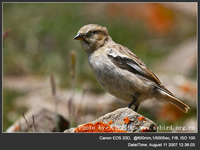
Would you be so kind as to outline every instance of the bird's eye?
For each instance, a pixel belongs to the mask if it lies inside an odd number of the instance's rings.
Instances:
[[[99,31],[89,31],[86,35],[87,37],[91,37],[92,36]]]

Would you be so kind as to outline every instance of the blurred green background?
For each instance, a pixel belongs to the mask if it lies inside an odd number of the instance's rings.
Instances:
[[[73,38],[82,26],[90,23],[97,24],[107,27],[109,33],[115,42],[124,45],[133,51],[148,67],[153,68],[154,64],[163,60],[173,47],[177,46],[181,42],[191,37],[196,37],[196,16],[190,16],[190,12],[187,14],[186,10],[176,9],[173,7],[176,3],[167,4],[161,3],[3,3],[3,78],[10,77],[21,77],[31,75],[38,77],[47,77],[52,73],[58,77],[58,86],[62,88],[70,88],[70,67],[71,63],[70,52],[75,51],[77,56],[76,61],[76,76],[75,89],[82,89],[84,83],[89,83],[91,92],[100,93],[105,92],[97,82],[92,71],[87,63],[87,57],[79,42],[74,40]],[[20,111],[14,106],[13,101],[16,97],[22,96],[26,93],[20,93],[4,87],[3,92],[3,127],[5,131],[14,121],[7,118],[7,114],[12,110]],[[196,71],[187,77],[196,80]]]

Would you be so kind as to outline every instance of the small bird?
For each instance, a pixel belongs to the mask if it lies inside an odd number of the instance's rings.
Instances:
[[[107,91],[112,95],[122,100],[129,102],[128,109],[133,105],[135,106],[134,111],[137,111],[139,106],[142,101],[149,99],[155,99],[163,101],[169,102],[177,107],[184,112],[187,113],[189,108],[188,106],[179,100],[168,90],[164,87],[158,78],[138,57],[126,47],[123,46],[114,42],[108,33],[107,28],[96,24],[89,24],[82,27],[78,32],[74,39],[81,41],[82,46],[86,53],[88,58],[88,62],[94,73],[97,80],[103,88]]]

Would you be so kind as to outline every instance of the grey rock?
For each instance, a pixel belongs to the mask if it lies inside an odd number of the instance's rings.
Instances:
[[[77,128],[72,128],[65,130],[64,133],[74,133],[74,130]]]
[[[22,116],[11,126],[8,128],[6,132],[45,132],[62,132],[67,128],[69,127],[69,122],[60,115],[54,113],[56,112],[52,111],[51,111],[47,109],[38,107],[39,108],[33,108],[24,114],[24,117]],[[33,118],[34,116],[34,120],[33,122]],[[25,120],[24,118],[25,116]],[[27,123],[28,121],[28,125]]]
[[[157,128],[155,123],[147,118],[141,115],[129,108],[121,108],[109,113],[108,113],[92,122],[90,123],[102,122],[108,124],[113,128],[113,127],[117,127],[118,129],[123,130],[129,132],[157,132]],[[76,128],[72,128],[64,131],[66,133],[73,133],[75,129]],[[129,119],[128,120],[128,122],[125,122],[125,118]],[[81,126],[83,125],[79,125],[79,127]],[[113,123],[110,123],[111,122]]]

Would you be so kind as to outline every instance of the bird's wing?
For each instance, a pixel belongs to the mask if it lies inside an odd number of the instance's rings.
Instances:
[[[157,77],[142,61],[134,54],[127,48],[125,47],[124,46],[122,50],[122,48],[118,50],[114,49],[111,49],[109,53],[108,52],[108,56],[112,63],[116,65],[118,67],[122,69],[127,70],[135,74],[140,78],[143,80],[145,80],[153,83],[157,88],[161,89],[166,92],[173,96],[173,95],[170,91],[165,88]]]

